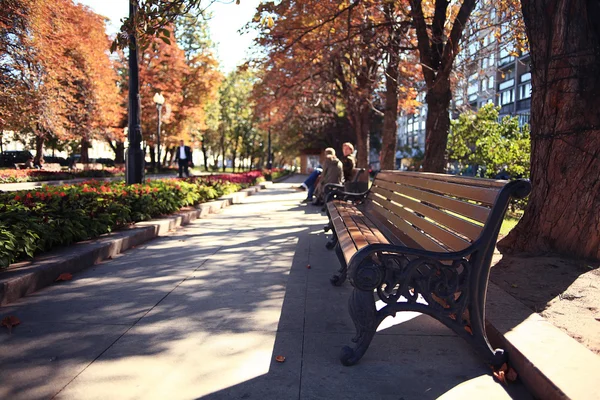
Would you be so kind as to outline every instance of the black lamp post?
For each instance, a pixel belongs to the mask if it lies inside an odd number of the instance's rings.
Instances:
[[[157,171],[159,171],[161,163],[160,154],[160,143],[161,121],[161,113],[162,107],[165,101],[164,96],[158,92],[154,95],[153,100],[156,105],[158,114],[157,131]]]
[[[127,151],[126,170],[126,180],[127,184],[143,183],[144,175],[144,164],[143,153],[141,148],[142,134],[141,130],[140,113],[141,107],[140,103],[139,86],[138,51],[136,36],[137,0],[129,0],[129,17],[131,24],[129,36],[129,91],[128,106],[129,110],[128,121],[128,136],[129,146]]]

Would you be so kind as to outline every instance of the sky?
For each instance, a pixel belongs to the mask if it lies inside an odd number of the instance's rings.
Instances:
[[[229,72],[244,61],[255,36],[253,32],[242,35],[237,31],[253,18],[260,0],[241,0],[239,6],[232,0],[222,0],[211,5],[208,11],[212,12],[213,18],[208,22],[212,39],[216,46],[217,52],[217,57],[224,72]],[[77,0],[77,2],[88,6],[95,12],[111,19],[106,31],[110,34],[116,33],[120,26],[119,20],[127,16],[129,2],[125,0]]]

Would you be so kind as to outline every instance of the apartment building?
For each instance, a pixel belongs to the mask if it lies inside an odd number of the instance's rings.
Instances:
[[[451,118],[457,118],[460,113],[469,110],[477,110],[485,104],[492,103],[500,107],[500,118],[509,115],[518,117],[521,125],[529,123],[531,100],[531,70],[529,53],[516,56],[516,48],[510,40],[501,40],[508,36],[509,24],[503,24],[500,28],[500,40],[497,39],[496,28],[481,29],[477,31],[471,26],[468,33],[468,38],[455,62],[454,89],[450,112]],[[425,90],[416,99],[423,105],[413,113],[401,113],[398,122],[398,148],[407,146],[424,150],[425,142],[425,124],[427,112],[427,106],[425,102]],[[398,151],[397,158],[404,156]]]

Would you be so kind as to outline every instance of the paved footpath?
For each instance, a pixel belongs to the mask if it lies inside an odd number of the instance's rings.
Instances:
[[[244,204],[227,208],[221,213],[196,221],[166,237],[156,239],[74,276],[73,280],[49,287],[8,306],[0,307],[0,318],[15,314],[22,322],[9,336],[4,328],[0,332],[0,399],[336,399],[425,399],[444,398],[481,399],[530,398],[519,384],[510,386],[510,393],[493,381],[489,370],[461,339],[431,318],[417,314],[405,314],[383,327],[359,365],[344,368],[337,359],[342,346],[350,343],[354,331],[346,306],[351,286],[332,287],[327,280],[339,265],[334,253],[325,249],[326,236],[321,229],[327,218],[314,206],[299,203],[305,194],[291,190],[290,180],[247,198]],[[274,361],[278,354],[287,357],[283,363]]]

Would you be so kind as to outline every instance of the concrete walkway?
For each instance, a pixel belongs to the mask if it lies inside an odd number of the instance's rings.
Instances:
[[[333,399],[429,399],[440,398],[493,399],[530,398],[519,384],[511,385],[509,393],[491,377],[489,368],[452,332],[430,318],[417,314],[404,314],[382,327],[364,358],[354,367],[342,367],[338,358],[341,347],[349,343],[355,332],[346,307],[351,286],[332,287],[327,280],[339,265],[334,253],[325,249],[326,236],[321,229],[327,219],[315,206],[299,204],[304,194],[292,190],[289,180],[248,198],[243,205],[231,206],[219,214],[198,220],[166,237],[160,238],[74,276],[73,281],[60,283],[0,309],[0,318],[15,314],[22,322],[9,336],[4,328],[0,331],[0,399],[10,399]],[[274,361],[277,355],[286,356],[284,364]]]

